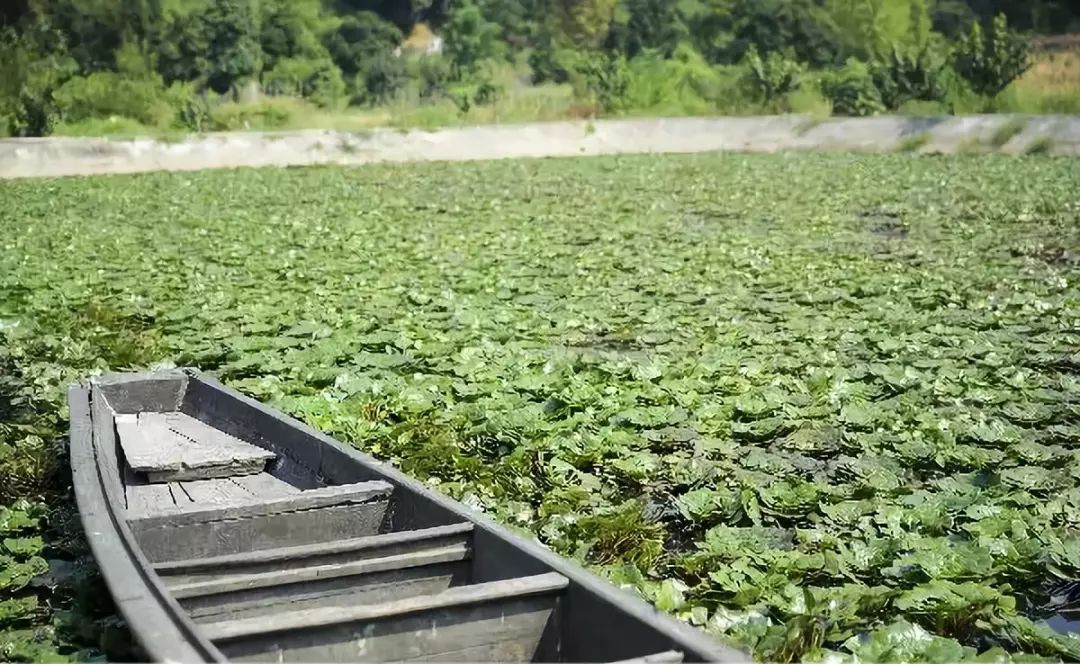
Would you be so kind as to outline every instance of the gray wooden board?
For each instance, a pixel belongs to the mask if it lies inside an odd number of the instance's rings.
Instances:
[[[387,506],[385,499],[368,503],[336,505],[299,511],[176,524],[167,521],[148,524],[135,520],[131,522],[133,530],[147,558],[154,563],[176,560],[218,556],[256,550],[338,540],[347,538],[377,534]]]
[[[180,602],[197,622],[213,622],[223,620],[264,616],[282,612],[335,606],[343,608],[441,592],[451,587],[466,584],[469,578],[469,565],[466,560],[368,573],[361,577],[351,576],[316,578],[306,582],[241,590],[233,592],[180,598]]]
[[[228,657],[241,661],[264,661],[269,659],[281,662],[345,661],[399,662],[469,651],[471,661],[514,662],[533,661],[543,633],[557,605],[557,591],[551,590],[547,594],[497,597],[478,603],[452,604],[428,602],[429,607],[404,613],[379,614],[379,605],[368,607],[368,619],[252,634],[244,637],[224,638],[217,636],[235,621],[207,624],[203,630]],[[442,598],[473,587],[453,588],[426,598]],[[275,623],[275,615],[245,620]],[[394,604],[426,599],[418,597],[399,601]]]
[[[311,630],[277,635],[272,638],[219,644],[219,648],[233,661],[322,662],[369,662],[454,661],[511,663],[533,661],[542,634],[556,604],[555,598],[534,597],[497,604],[433,611],[427,614],[407,616],[399,619]]]
[[[243,504],[257,499],[254,495],[235,482],[230,478],[220,478],[179,482],[179,486],[191,503],[188,509],[200,506],[210,506],[236,504]]]
[[[199,581],[207,581],[231,575],[262,572],[299,567],[351,562],[400,554],[424,551],[452,545],[465,545],[471,547],[472,524],[464,523],[421,530],[381,534],[365,537],[344,539],[338,541],[254,551],[247,551],[231,555],[167,562],[156,565],[155,570],[169,586]]]
[[[276,498],[298,493],[300,489],[268,473],[260,473],[258,474],[241,476],[230,478],[253,495],[263,498]]]
[[[378,572],[463,560],[467,559],[469,552],[465,545],[456,545],[430,550],[400,554],[360,561],[305,567],[284,568],[271,572],[232,575],[208,581],[200,581],[172,586],[171,591],[176,598],[222,594],[262,588],[269,588],[308,583],[322,579],[342,577],[353,577],[355,583],[363,583],[362,575]]]
[[[167,505],[175,505],[175,499],[169,484],[128,484],[125,488],[128,516],[149,515]]]
[[[160,412],[178,411],[188,384],[188,376],[181,370],[166,370],[149,373],[112,373],[91,378],[90,383],[93,387],[93,392],[102,395],[115,413],[135,413],[147,411]]]
[[[126,460],[131,469],[138,473],[145,473],[149,481],[154,482],[187,479],[203,479],[260,472],[275,455],[270,451],[239,440],[182,413],[162,413],[145,412],[136,414],[118,414],[115,418],[115,425]]]
[[[177,526],[233,519],[241,519],[287,512],[295,512],[371,501],[388,496],[393,488],[387,482],[372,481],[346,485],[331,486],[288,494],[275,498],[262,498],[245,494],[238,500],[226,502],[178,504],[171,511],[167,507],[161,513],[132,520],[132,528],[137,531],[152,527],[166,525]]]

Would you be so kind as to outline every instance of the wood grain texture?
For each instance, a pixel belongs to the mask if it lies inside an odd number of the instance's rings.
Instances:
[[[464,523],[421,530],[382,534],[365,537],[343,539],[338,541],[254,551],[246,551],[231,555],[173,561],[155,565],[155,570],[168,585],[173,586],[178,584],[210,580],[230,575],[263,572],[291,568],[359,561],[405,553],[425,551],[453,545],[465,545],[471,549],[472,524]]]
[[[412,613],[491,602],[509,598],[519,598],[535,595],[556,593],[566,589],[567,578],[555,573],[481,584],[476,584],[454,589],[442,594],[405,599],[373,606],[355,607],[348,611],[340,611],[333,609],[293,612],[276,616],[271,620],[239,620],[216,626],[207,636],[212,639],[226,639],[257,635],[271,632],[284,631],[362,621],[368,621]]]
[[[387,497],[393,489],[388,483],[376,481],[345,485],[332,486],[289,494],[267,499],[245,495],[242,499],[229,503],[185,504],[178,502],[174,509],[164,508],[160,514],[133,519],[131,523],[133,530],[138,531],[159,526],[178,526],[233,519],[242,519],[291,512],[296,512],[350,504],[359,504]]]
[[[441,593],[346,609],[324,608],[207,624],[203,631],[228,657],[245,662],[272,659],[279,661],[405,661],[429,658],[445,659],[447,655],[468,652],[471,661],[532,662],[553,613],[557,610],[559,593],[566,587],[566,579],[557,573],[484,584],[451,588]]]
[[[128,466],[137,473],[145,473],[149,482],[162,482],[186,479],[205,479],[260,472],[276,455],[267,450],[239,440],[181,413],[160,413],[144,412],[136,414],[117,414],[115,418],[116,429]]]
[[[260,588],[270,588],[307,583],[315,580],[342,577],[359,577],[366,574],[450,562],[462,561],[468,558],[469,550],[464,544],[426,551],[412,552],[353,562],[303,567],[284,568],[270,572],[231,575],[216,579],[175,585],[171,587],[172,594],[178,598],[224,594]],[[362,583],[362,579],[356,578],[355,583]]]
[[[357,576],[317,577],[297,583],[251,588],[210,595],[192,595],[178,600],[199,623],[270,615],[281,612],[331,607],[346,608],[360,604],[370,604],[442,592],[448,588],[465,584],[469,578],[469,566],[467,561],[460,560],[404,568],[370,572]]]
[[[247,475],[230,478],[236,483],[253,495],[262,498],[276,498],[298,493],[300,489],[268,473],[258,473],[260,474]]]
[[[377,534],[388,503],[384,500],[372,502],[321,507],[301,511],[276,513],[239,518],[227,518],[178,524],[167,521],[151,524],[145,523],[150,520],[131,520],[132,528],[147,558],[154,563],[176,560],[219,556],[264,549],[334,541],[348,538]]]

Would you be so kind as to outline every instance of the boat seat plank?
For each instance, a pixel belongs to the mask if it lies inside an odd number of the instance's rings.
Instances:
[[[268,461],[277,457],[273,452],[240,440],[182,413],[143,413],[134,414],[116,414],[115,426],[127,464],[135,473],[145,473],[148,481],[152,483],[180,480],[217,478],[261,472]]]
[[[235,482],[230,478],[221,478],[217,479],[194,480],[177,483],[188,501],[187,505],[182,501],[177,501],[177,506],[181,508],[190,508],[218,505],[240,504],[254,500],[254,495]]]
[[[367,573],[391,570],[444,562],[460,561],[468,558],[469,550],[464,544],[432,550],[401,554],[349,563],[322,565],[246,574],[239,574],[206,581],[200,581],[172,586],[170,591],[177,599],[197,596],[214,595],[247,590],[296,584],[321,579],[361,575]]]
[[[238,476],[229,478],[234,482],[253,495],[262,498],[269,498],[280,497],[298,493],[300,489],[266,472],[257,474]]]
[[[373,481],[303,491],[283,498],[198,509],[184,509],[129,519],[128,523],[148,559],[153,563],[175,560],[220,556],[258,550],[337,541],[343,539],[377,534],[382,525],[392,487],[387,482]]]
[[[125,486],[126,508],[129,515],[146,515],[154,512],[164,505],[175,505],[175,498],[169,484],[130,484]]]
[[[171,510],[167,506],[160,513],[133,520],[132,525],[136,530],[159,525],[184,525],[228,519],[237,519],[289,512],[295,512],[353,503],[362,503],[386,497],[392,492],[392,484],[377,480],[350,484],[322,487],[266,499],[244,493],[237,494],[238,498],[227,503],[213,502],[201,504],[193,499],[191,504],[177,503]],[[212,495],[208,488],[202,495]]]
[[[155,571],[170,586],[199,581],[206,581],[233,575],[356,561],[427,550],[459,544],[471,545],[473,525],[468,522],[411,531],[402,531],[355,538],[348,538],[330,542],[273,548],[212,557],[163,562],[154,566]]]
[[[559,597],[568,585],[567,578],[555,572],[535,576],[450,588],[440,593],[393,600],[377,604],[346,607],[326,607],[204,624],[202,632],[230,658],[240,661],[276,660],[282,662],[307,661],[410,661],[443,656],[450,653],[468,653],[468,661],[532,662],[558,607]]]
[[[666,652],[657,653],[638,658],[617,661],[610,664],[681,664],[683,661],[683,653],[676,651],[664,651]]]
[[[296,569],[283,568],[275,572],[237,575],[205,581],[174,585],[170,591],[190,613],[201,622],[271,614],[278,612],[329,606],[349,606],[440,592],[451,586],[466,582],[469,575],[468,557],[470,553],[467,546],[461,544],[432,550],[401,554],[343,564],[327,565]]]

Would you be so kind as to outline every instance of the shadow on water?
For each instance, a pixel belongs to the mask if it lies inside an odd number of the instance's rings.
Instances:
[[[1032,619],[1045,621],[1048,627],[1061,634],[1080,633],[1080,581],[1064,581],[1048,590],[1045,600],[1037,607],[1037,615],[1029,615]]]

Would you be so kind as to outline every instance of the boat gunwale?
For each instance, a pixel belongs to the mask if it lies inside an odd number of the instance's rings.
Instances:
[[[69,447],[77,507],[90,549],[117,608],[146,653],[161,661],[175,659],[177,649],[183,650],[188,662],[192,656],[206,662],[227,662],[225,656],[206,638],[165,586],[142,551],[126,521],[126,516],[118,511],[120,504],[106,476],[110,471],[119,476],[119,469],[104,469],[98,441],[94,434],[91,402],[95,385],[77,384],[69,387],[68,396],[70,418]],[[111,555],[109,548],[118,549],[122,556]],[[150,612],[143,604],[150,604],[159,610]],[[162,630],[172,630],[167,636]],[[146,638],[151,632],[155,638]]]

